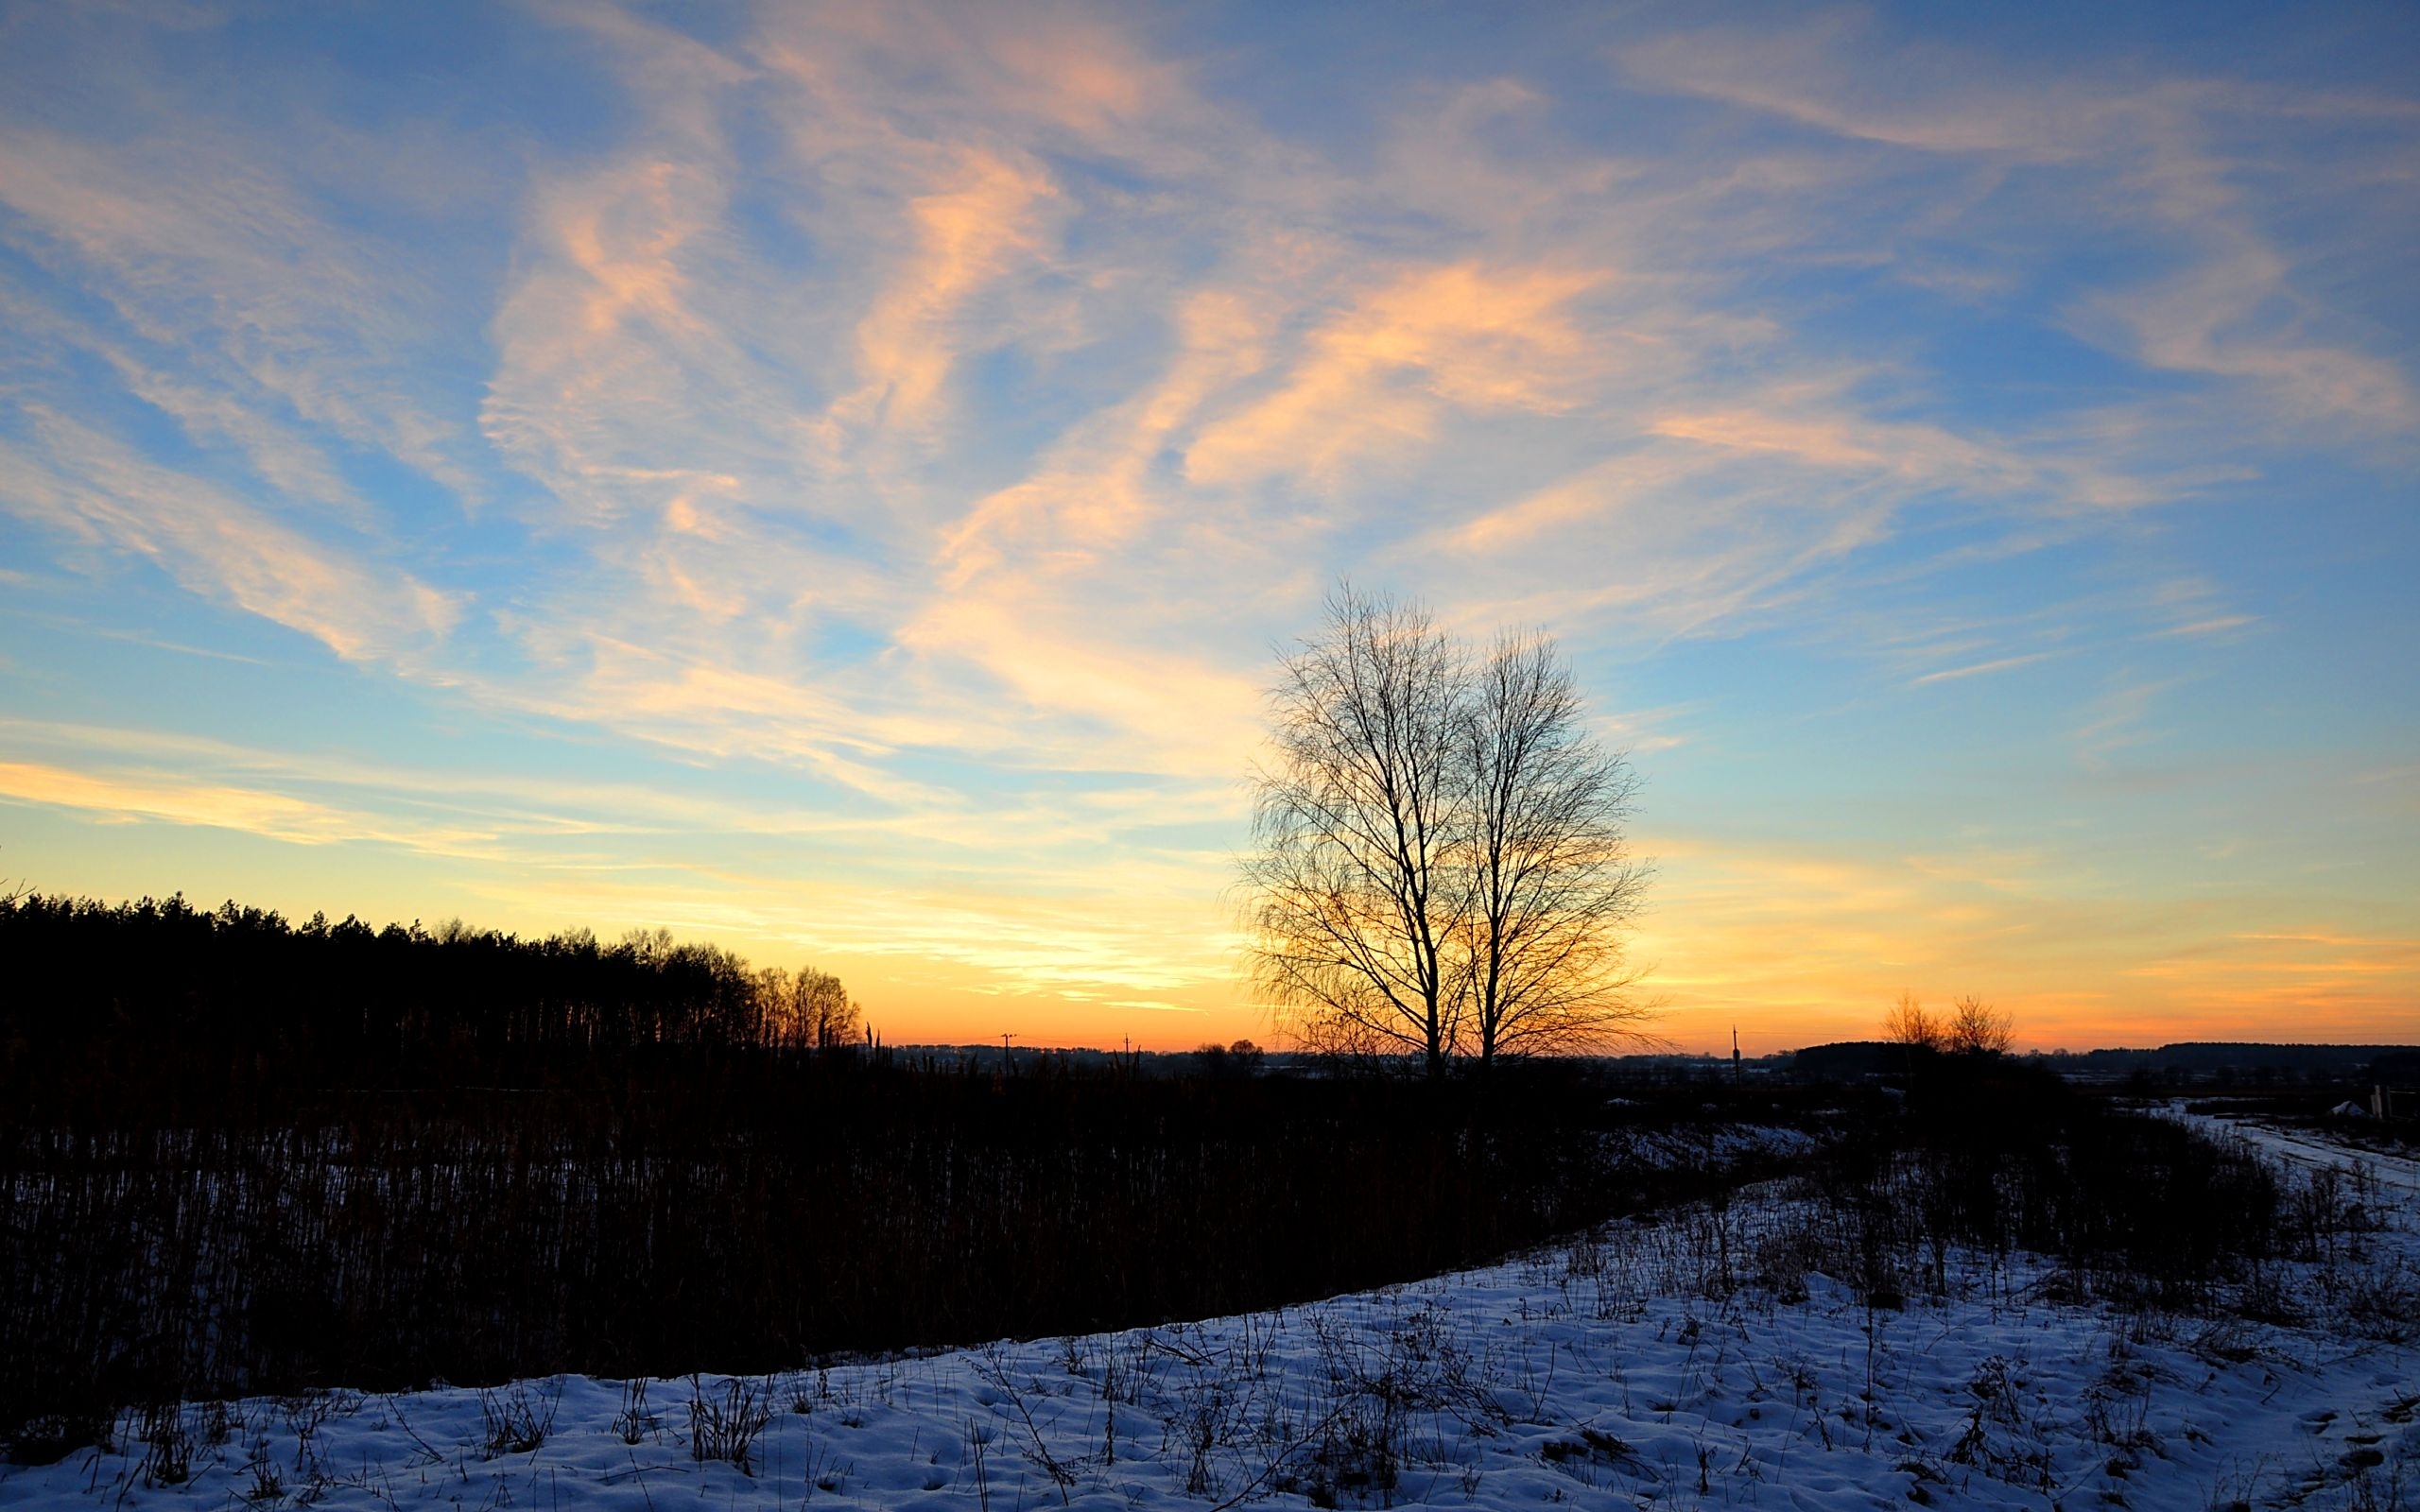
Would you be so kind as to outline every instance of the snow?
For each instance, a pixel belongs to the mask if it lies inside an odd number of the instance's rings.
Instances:
[[[2420,1208],[2420,1160],[2346,1145],[2311,1133],[2281,1129],[2252,1120],[2188,1113],[2184,1099],[2171,1100],[2162,1110],[2163,1115],[2196,1127],[2212,1136],[2244,1141],[2274,1163],[2299,1173],[2331,1170],[2349,1175],[2358,1174],[2366,1184],[2389,1188],[2399,1194],[2406,1211]]]
[[[685,1507],[1205,1508],[1265,1504],[1855,1509],[1908,1506],[2170,1509],[2409,1506],[2420,1493],[2420,1348],[2362,1336],[2319,1300],[2303,1327],[2135,1313],[2060,1300],[2048,1262],[1954,1255],[1949,1297],[1875,1311],[1822,1274],[1736,1285],[1801,1200],[1776,1183],[1720,1205],[1612,1225],[1573,1244],[1504,1264],[1305,1307],[1185,1325],[894,1358],[752,1380],[554,1381],[381,1396],[340,1393],[183,1408],[190,1478],[160,1486],[131,1416],[112,1450],[0,1471],[0,1506],[614,1508],[655,1512]],[[2420,1183],[2412,1167],[2272,1130],[2237,1130],[2297,1173],[2360,1167],[2384,1228],[2363,1238],[2359,1264],[2383,1285],[2420,1276]],[[692,1453],[757,1422],[743,1467]],[[2290,1266],[2286,1280],[2320,1297],[2316,1277]]]
[[[1708,1126],[1658,1127],[1610,1131],[1603,1138],[1609,1153],[1618,1160],[1647,1170],[1704,1169],[1730,1166],[1751,1157],[1785,1157],[1805,1153],[1816,1146],[1815,1137],[1800,1129],[1754,1124],[1720,1124]]]

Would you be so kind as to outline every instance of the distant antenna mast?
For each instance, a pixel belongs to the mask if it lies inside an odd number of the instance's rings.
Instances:
[[[1735,1079],[1735,1083],[1738,1083],[1743,1076],[1742,1060],[1736,1026],[1732,1030],[1733,1042],[1732,1058]]]

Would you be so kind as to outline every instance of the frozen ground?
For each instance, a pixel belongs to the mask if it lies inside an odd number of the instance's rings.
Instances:
[[[125,1419],[116,1448],[0,1473],[0,1505],[606,1507],[655,1512],[689,1507],[1211,1508],[1246,1504],[1710,1507],[2366,1508],[2420,1505],[2420,1348],[2379,1340],[2378,1298],[2413,1296],[2420,1268],[2420,1192],[2410,1164],[2368,1164],[2348,1180],[2381,1227],[2347,1241],[2333,1265],[2285,1266],[2267,1280],[2295,1297],[2301,1327],[2146,1314],[2067,1302],[2048,1263],[1949,1255],[1949,1297],[1868,1311],[1837,1280],[1772,1265],[1772,1239],[1806,1216],[1783,1187],[1602,1233],[1521,1262],[1276,1313],[1067,1340],[1045,1340],[749,1380],[535,1381],[505,1388],[255,1400]],[[2302,1181],[2356,1159],[2298,1135],[2255,1134]]]

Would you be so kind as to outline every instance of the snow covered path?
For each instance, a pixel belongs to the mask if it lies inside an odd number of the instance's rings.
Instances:
[[[1213,1508],[1245,1504],[1787,1508],[2011,1507],[2172,1509],[2420,1506],[2420,1349],[2357,1338],[2341,1329],[2133,1314],[2057,1301],[2047,1264],[1953,1256],[1952,1300],[1870,1311],[1821,1274],[1728,1285],[1770,1259],[1759,1241],[1790,1222],[1791,1199],[1778,1191],[1645,1224],[1618,1224],[1585,1243],[1513,1263],[1283,1312],[1074,1339],[1036,1341],[735,1382],[566,1380],[388,1396],[331,1395],[183,1408],[173,1428],[129,1419],[113,1452],[82,1452],[55,1466],[0,1469],[0,1506],[614,1508],[655,1512],[689,1507]],[[2363,1238],[2360,1266],[2389,1281],[2420,1273],[2420,1200],[2406,1184],[2378,1182],[2386,1228]],[[190,1440],[185,1478],[164,1485],[161,1445]]]
[[[2290,1132],[2256,1123],[2180,1113],[2174,1115],[2190,1124],[2247,1141],[2273,1160],[2308,1169],[2335,1169],[2344,1172],[2361,1171],[2374,1182],[2395,1190],[2408,1206],[2420,1201],[2420,1160],[2336,1145],[2310,1134]]]

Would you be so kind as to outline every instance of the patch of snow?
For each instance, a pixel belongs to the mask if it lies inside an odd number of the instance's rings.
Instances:
[[[1812,1135],[1790,1127],[1738,1124],[1716,1124],[1647,1129],[1612,1130],[1603,1137],[1607,1154],[1619,1162],[1653,1170],[1709,1169],[1731,1165],[1748,1157],[1787,1157],[1812,1151],[1818,1143]]]

